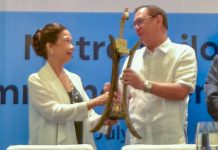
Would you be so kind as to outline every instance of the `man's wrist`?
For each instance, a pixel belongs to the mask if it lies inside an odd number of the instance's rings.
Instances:
[[[143,91],[146,92],[150,93],[153,86],[153,85],[152,81],[146,80],[144,83],[144,87]]]

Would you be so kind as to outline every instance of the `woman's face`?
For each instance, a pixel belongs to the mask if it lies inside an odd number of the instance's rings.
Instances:
[[[51,57],[54,57],[57,62],[65,64],[66,62],[70,61],[70,60],[72,57],[74,51],[74,47],[72,43],[72,37],[69,31],[65,29],[65,30],[62,31],[58,36],[57,40],[55,44],[51,44],[51,49],[53,50],[53,54],[51,54]]]

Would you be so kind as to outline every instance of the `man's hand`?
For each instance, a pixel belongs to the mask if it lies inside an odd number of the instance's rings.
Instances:
[[[139,89],[143,90],[144,88],[144,82],[136,72],[131,69],[127,68],[129,69],[125,69],[123,72],[123,74],[121,78],[120,78],[123,84],[130,85],[135,88],[138,89]]]

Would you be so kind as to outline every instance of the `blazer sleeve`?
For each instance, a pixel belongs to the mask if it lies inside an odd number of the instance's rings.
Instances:
[[[214,58],[213,62],[209,71],[205,86],[204,87],[205,93],[206,95],[206,99],[207,107],[208,112],[215,121],[218,121],[218,56],[217,54]]]

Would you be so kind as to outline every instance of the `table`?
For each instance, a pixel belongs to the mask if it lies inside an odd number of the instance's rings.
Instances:
[[[94,150],[94,149],[91,145],[85,144],[78,144],[76,145],[16,145],[10,146],[6,149],[9,150]]]
[[[196,150],[196,145],[194,144],[183,144],[167,145],[143,145],[137,144],[139,145],[126,145],[122,147],[122,150]]]

